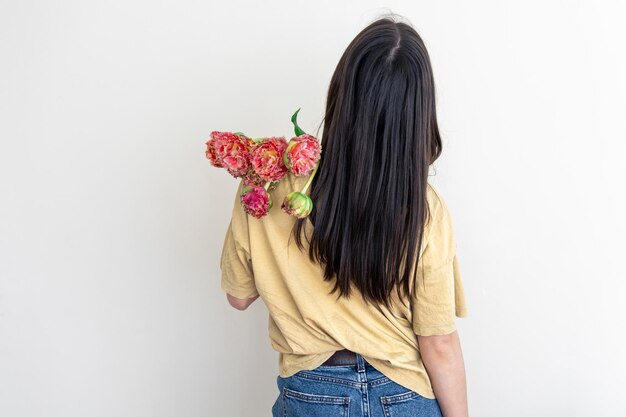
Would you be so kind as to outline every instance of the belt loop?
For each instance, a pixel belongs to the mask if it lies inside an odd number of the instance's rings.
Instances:
[[[364,359],[360,354],[355,352],[356,356],[357,364],[357,371],[360,372],[364,372],[365,370],[365,363]]]

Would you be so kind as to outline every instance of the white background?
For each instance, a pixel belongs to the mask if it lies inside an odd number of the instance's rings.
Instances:
[[[277,357],[267,338],[267,310],[260,299],[243,313],[230,307],[219,286],[219,256],[237,182],[224,171],[211,167],[203,154],[210,130],[240,130],[256,136],[292,134],[291,115],[300,106],[299,122],[306,131],[315,131],[322,119],[328,83],[339,57],[352,38],[377,15],[391,11],[406,16],[423,36],[431,55],[436,78],[444,152],[434,167],[431,182],[439,188],[453,215],[470,316],[458,321],[467,371],[470,415],[477,417],[626,416],[626,362],[624,351],[626,321],[625,212],[626,6],[620,1],[352,1],[267,2],[209,1],[2,1],[0,6],[0,415],[8,417],[130,416],[134,417],[267,416],[276,397]]]

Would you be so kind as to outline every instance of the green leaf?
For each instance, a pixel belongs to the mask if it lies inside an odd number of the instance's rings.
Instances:
[[[300,108],[292,115],[291,120],[291,121],[294,125],[295,136],[300,136],[306,133],[298,126],[297,121],[297,115],[300,110]]]

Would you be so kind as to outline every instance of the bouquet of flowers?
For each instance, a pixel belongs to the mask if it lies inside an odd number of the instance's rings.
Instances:
[[[285,213],[300,218],[308,217],[313,207],[312,200],[306,194],[319,165],[321,154],[321,145],[315,137],[304,132],[297,124],[298,109],[290,118],[294,125],[295,135],[288,142],[284,136],[250,138],[241,132],[215,131],[211,132],[205,153],[211,164],[216,167],[225,168],[234,178],[242,178],[244,185],[240,197],[241,203],[245,211],[256,218],[261,218],[269,212],[273,203],[269,193],[288,172],[298,176],[310,176],[302,190],[288,193],[282,203],[281,208]]]

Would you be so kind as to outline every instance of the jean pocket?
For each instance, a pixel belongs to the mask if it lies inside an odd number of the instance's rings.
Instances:
[[[281,394],[282,398],[284,414],[285,417],[295,417],[299,416],[316,417],[349,417],[350,397],[346,396],[335,396],[306,393],[284,387]]]
[[[414,391],[408,391],[403,393],[380,397],[381,402],[385,417],[403,417],[407,416],[420,417],[442,417],[440,408],[436,399],[427,398]]]

